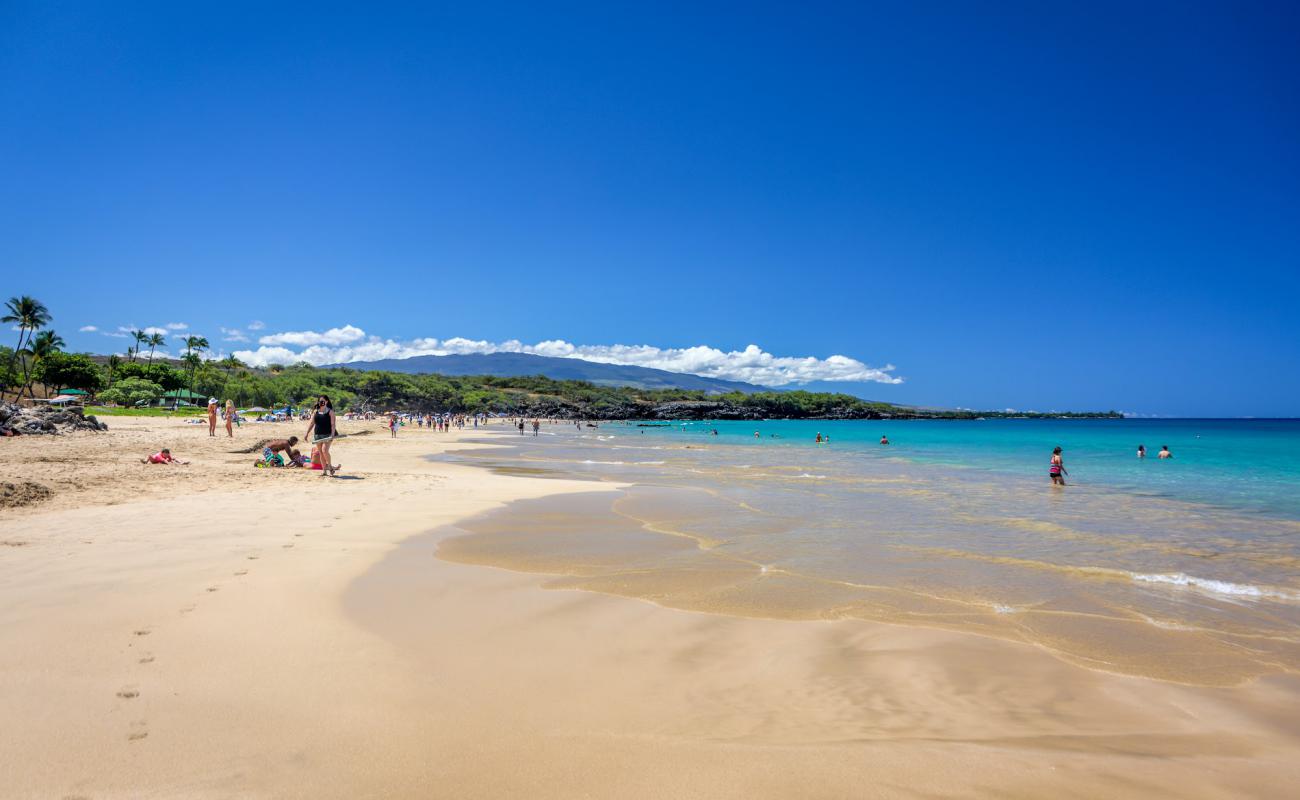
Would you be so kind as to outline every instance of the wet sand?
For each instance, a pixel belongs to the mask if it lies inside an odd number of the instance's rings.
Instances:
[[[751,619],[670,609],[639,599],[555,587],[552,578],[436,558],[438,543],[511,508],[504,504],[570,492],[572,514],[592,509],[593,482],[505,475],[425,458],[468,437],[412,431],[344,439],[336,450],[350,480],[250,469],[251,457],[175,421],[111,420],[110,434],[0,442],[4,479],[42,483],[53,495],[0,513],[0,629],[0,795],[7,797],[883,797],[1075,796],[1284,797],[1300,776],[1299,686],[1293,678],[1267,678],[1229,689],[1191,687],[1083,669],[1036,648],[972,635],[851,620],[828,622]],[[131,462],[161,441],[197,463],[187,468],[147,467]],[[263,435],[245,427],[239,445]]]

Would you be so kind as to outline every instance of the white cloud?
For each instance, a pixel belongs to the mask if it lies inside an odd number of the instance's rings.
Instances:
[[[279,345],[309,346],[322,345],[342,345],[358,341],[366,337],[364,331],[352,325],[346,325],[340,328],[333,328],[323,332],[309,331],[291,331],[259,337],[259,344],[272,346]]]
[[[84,325],[77,330],[80,332],[98,332],[97,326],[93,325]]]
[[[265,323],[259,320],[256,320],[249,323],[247,327],[248,330],[256,331],[261,330],[265,328]]]
[[[234,342],[249,342],[248,338],[240,329],[234,328],[220,327],[224,340]]]
[[[165,325],[166,329],[173,331],[180,331],[188,329],[188,324],[181,322],[170,322]]]
[[[154,334],[166,336],[169,332],[165,327],[151,326],[143,329],[144,334],[154,335]]]
[[[751,344],[741,351],[725,351],[704,345],[686,348],[663,348],[647,345],[577,345],[561,340],[548,340],[529,345],[516,340],[495,343],[482,340],[421,338],[405,341],[367,337],[361,329],[347,325],[320,333],[312,331],[278,333],[260,337],[258,349],[235,351],[236,358],[255,366],[303,361],[316,365],[429,355],[508,353],[523,353],[645,367],[772,386],[808,383],[812,381],[902,383],[903,379],[891,374],[895,366],[872,367],[860,361],[838,354],[826,358],[777,356]],[[295,351],[285,345],[302,348]]]
[[[102,335],[110,337],[119,338],[128,338],[128,334],[123,332],[117,331],[119,332],[100,331]]]

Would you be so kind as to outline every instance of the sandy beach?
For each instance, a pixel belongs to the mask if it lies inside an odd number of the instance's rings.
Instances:
[[[437,544],[514,503],[570,501],[576,509],[619,484],[504,474],[428,458],[498,431],[440,434],[407,428],[393,441],[379,422],[345,423],[334,457],[345,469],[338,480],[292,470],[257,470],[247,449],[263,438],[301,434],[300,425],[245,425],[233,441],[175,419],[109,417],[110,431],[0,441],[0,480],[20,485],[0,517],[0,796],[17,798],[422,797],[1285,797],[1300,778],[1300,680],[1276,675],[1231,688],[1194,687],[1085,669],[1033,647],[966,634],[849,620],[820,622],[750,619],[669,609],[644,600],[550,587],[548,577],[438,559]],[[191,466],[144,466],[138,459],[165,445]]]

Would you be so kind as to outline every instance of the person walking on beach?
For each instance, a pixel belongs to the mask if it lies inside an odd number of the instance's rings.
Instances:
[[[392,438],[396,438],[398,427],[398,418],[396,413],[390,414],[389,423],[390,433]]]
[[[1062,448],[1058,446],[1054,448],[1049,467],[1049,475],[1054,485],[1065,486],[1064,476],[1068,474],[1063,465]]]
[[[208,412],[209,432],[210,437],[215,437],[215,431],[217,422],[218,406],[218,400],[214,397],[210,397],[207,408]]]
[[[539,419],[534,419],[532,423],[533,434],[535,438],[539,435],[540,422]]]
[[[1158,456],[1159,459],[1172,459],[1173,457],[1167,445],[1162,445],[1162,449],[1159,451]]]
[[[227,399],[225,409],[225,426],[229,438],[233,438],[233,427],[236,415],[236,411],[233,400]]]
[[[336,417],[330,399],[327,395],[320,395],[315,411],[311,417],[308,428],[304,436],[304,440],[312,442],[319,449],[322,477],[331,476],[336,473],[340,465],[332,464],[330,452],[330,446],[337,434]]]

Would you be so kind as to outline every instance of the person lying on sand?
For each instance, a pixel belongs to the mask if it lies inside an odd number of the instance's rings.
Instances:
[[[173,464],[186,465],[191,462],[174,458],[171,454],[169,449],[165,448],[160,451],[140,460],[142,464]]]

